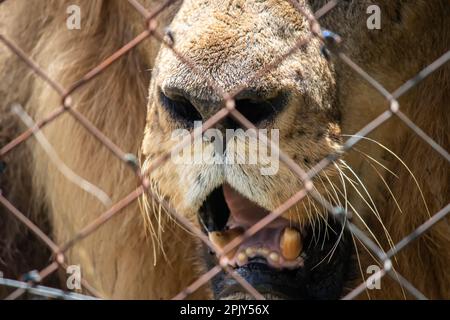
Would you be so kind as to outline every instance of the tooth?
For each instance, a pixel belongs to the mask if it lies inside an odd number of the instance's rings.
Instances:
[[[302,249],[302,243],[301,239],[300,234],[296,229],[288,227],[284,230],[280,240],[280,247],[282,255],[285,259],[289,260],[293,260],[297,258],[300,254]]]
[[[266,248],[258,248],[257,251],[258,254],[264,257],[267,257],[269,255],[270,251]]]
[[[246,263],[247,261],[247,256],[244,252],[240,252],[237,256],[237,260],[239,265],[242,265]]]
[[[253,258],[256,254],[256,249],[252,247],[247,247],[249,248],[246,248],[245,252],[248,257]]]
[[[279,261],[279,257],[278,253],[274,252],[271,252],[269,255],[269,259],[275,262],[278,262]]]
[[[236,228],[235,229],[231,229],[223,232],[217,231],[210,232],[208,235],[210,241],[218,247],[222,249],[223,248],[234,239],[242,234],[243,230]],[[233,248],[230,252],[228,252],[226,256],[230,259],[234,256],[237,250],[237,246],[234,250]]]

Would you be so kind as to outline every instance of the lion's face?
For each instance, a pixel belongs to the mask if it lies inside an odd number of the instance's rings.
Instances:
[[[168,47],[162,47],[155,62],[150,88],[147,121],[143,150],[146,165],[178,144],[180,129],[193,130],[195,121],[205,122],[225,105],[221,94],[231,92],[240,86],[245,87],[236,97],[236,108],[259,129],[265,129],[268,136],[279,142],[280,149],[306,171],[327,155],[339,152],[341,146],[339,105],[336,96],[336,84],[333,66],[322,54],[320,41],[312,39],[269,72],[264,73],[255,80],[254,75],[289,50],[298,40],[308,38],[311,34],[309,22],[286,1],[187,1],[181,5],[168,28],[167,39],[179,53],[188,58],[195,66],[194,70],[181,60]],[[177,154],[151,174],[152,181],[157,181],[157,190],[181,213],[198,222],[216,245],[222,246],[247,229],[291,197],[303,187],[299,178],[280,161],[276,152],[262,143],[254,149],[255,140],[243,131],[234,131],[234,136],[229,136],[226,129],[236,129],[240,126],[229,117],[215,125],[215,138],[205,135],[182,154],[189,157],[180,159]],[[233,267],[261,292],[275,297],[292,298],[335,298],[340,296],[346,280],[350,251],[342,240],[329,262],[321,263],[338,240],[340,229],[317,203],[302,201],[285,212],[283,216],[243,243],[228,256]],[[239,297],[240,286],[225,276],[213,282],[217,297]],[[329,168],[318,176],[317,188],[337,174]],[[257,152],[256,161],[250,157],[265,146],[268,152]],[[304,1],[299,1],[306,11],[312,11]],[[325,232],[325,220],[334,231]]]

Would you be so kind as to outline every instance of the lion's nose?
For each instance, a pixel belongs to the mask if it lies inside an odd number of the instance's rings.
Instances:
[[[193,95],[189,92],[179,88],[165,87],[160,93],[160,101],[163,108],[168,112],[171,117],[188,125],[192,125],[194,121],[205,121],[212,116],[224,106],[224,102],[217,98],[212,94],[210,98],[203,96],[201,97]],[[253,89],[245,89],[236,96],[235,101],[236,109],[247,119],[257,126],[263,126],[272,120],[283,110],[287,103],[288,98],[287,94],[280,92],[270,92]],[[234,121],[227,120],[227,127],[239,127]]]

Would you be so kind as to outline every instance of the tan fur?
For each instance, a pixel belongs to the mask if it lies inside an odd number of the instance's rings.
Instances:
[[[174,35],[176,48],[195,62],[202,73],[201,77],[181,64],[167,48],[160,48],[156,40],[147,40],[73,95],[73,105],[124,151],[142,155],[144,166],[176,144],[170,138],[171,131],[179,126],[162,109],[156,98],[158,87],[178,86],[198,97],[218,102],[218,94],[204,84],[204,75],[213,78],[224,91],[229,90],[289,48],[297,38],[308,34],[307,22],[286,2],[282,1],[189,1],[172,6],[158,18],[160,33],[168,24]],[[388,103],[357,75],[339,61],[328,62],[320,53],[320,43],[315,39],[274,70],[249,86],[268,93],[282,89],[293,95],[290,103],[270,127],[280,129],[281,148],[305,169],[340,148],[340,133],[353,134],[385,110]],[[176,225],[164,214],[158,217],[158,205],[149,204],[150,220],[156,231],[147,230],[137,202],[133,203],[115,218],[68,252],[68,262],[82,265],[83,276],[108,298],[169,299],[195,280],[204,270],[198,266],[197,240]],[[16,0],[0,5],[0,30],[15,42],[56,80],[67,87],[143,30],[142,17],[125,1],[65,1]],[[383,23],[380,32],[365,29],[367,1],[342,4],[326,15],[320,23],[343,36],[343,50],[389,90],[394,90],[450,48],[450,10],[444,1],[381,2]],[[1,186],[13,203],[43,225],[48,220],[57,243],[63,243],[107,208],[71,183],[57,171],[39,145],[32,139],[7,156],[8,172],[0,178]],[[157,192],[192,220],[208,192],[225,181],[252,200],[269,209],[274,209],[302,186],[283,164],[276,176],[260,176],[257,168],[249,166],[229,167],[226,175],[205,165],[178,166],[169,161],[150,176]],[[69,115],[65,114],[42,130],[62,159],[71,169],[101,188],[116,202],[139,185],[132,171],[96,140]],[[378,167],[395,195],[403,212],[399,212],[380,178],[360,153],[353,151],[344,157],[367,187],[395,243],[429,218],[416,186],[403,166],[383,149],[367,141],[356,146],[382,162],[399,177],[394,178]],[[58,95],[4,47],[0,47],[0,96],[0,147],[25,129],[9,110],[12,102],[19,102],[38,121],[60,105]],[[370,136],[388,147],[404,161],[415,174],[432,215],[449,202],[449,164],[394,117]],[[430,298],[450,298],[450,277],[446,271],[450,262],[448,220],[437,225],[423,237],[402,251],[393,266]],[[413,121],[442,146],[448,150],[450,71],[447,64],[400,99],[401,108]],[[35,243],[36,239],[6,223],[0,229],[6,235],[7,245],[0,243],[1,258],[10,256],[3,265],[8,275],[15,276],[27,270],[21,267],[12,243]],[[350,186],[348,198],[387,249],[388,245],[381,226]],[[79,32],[66,30],[66,5],[79,3],[82,11],[82,28]],[[369,291],[371,298],[403,298],[401,287],[386,278],[382,283],[382,290]],[[306,211],[301,203],[284,216],[307,221]],[[211,103],[198,109],[206,119],[220,109],[220,104]],[[338,171],[331,167],[319,176],[339,184]],[[364,267],[375,262],[359,247]],[[192,296],[198,298],[210,297],[209,288],[203,288]],[[163,1],[148,1],[145,7],[151,7]],[[0,208],[2,222],[9,215]],[[317,178],[318,191],[325,191]],[[315,9],[326,1],[316,1]],[[163,251],[156,242],[157,237],[163,245]],[[40,267],[47,261],[41,257]]]

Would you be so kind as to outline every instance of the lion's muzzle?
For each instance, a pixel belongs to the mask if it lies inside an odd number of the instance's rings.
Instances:
[[[330,299],[339,298],[342,294],[344,284],[351,276],[350,259],[352,252],[348,236],[337,221],[329,219],[313,226],[309,225],[302,226],[292,221],[282,218],[277,218],[255,234],[245,239],[226,254],[228,265],[234,268],[237,272],[262,293],[274,297],[285,299]],[[251,201],[226,184],[210,194],[200,209],[200,219],[212,243],[221,249],[237,238],[242,238],[245,232],[270,213]],[[217,298],[236,298],[236,294],[243,292],[239,284],[229,276],[223,274],[213,280],[214,290]],[[207,259],[209,263],[217,263],[217,258],[208,255]]]

